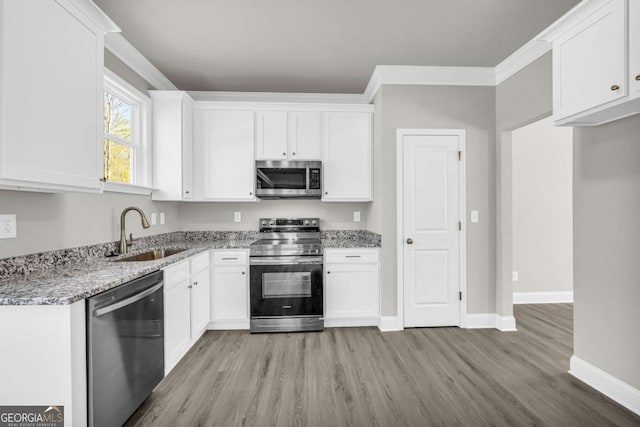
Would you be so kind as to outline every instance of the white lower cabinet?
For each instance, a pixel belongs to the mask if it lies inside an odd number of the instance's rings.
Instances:
[[[377,326],[379,319],[379,260],[378,249],[361,249],[325,249],[325,273],[324,277],[325,303],[324,307],[325,317],[325,326],[329,327],[346,326]]]
[[[210,329],[249,329],[249,279],[248,250],[212,250],[213,278],[211,286],[211,318]]]
[[[208,322],[209,310],[209,251],[164,268],[165,360],[165,374],[169,373],[190,348],[199,338],[205,329]]]

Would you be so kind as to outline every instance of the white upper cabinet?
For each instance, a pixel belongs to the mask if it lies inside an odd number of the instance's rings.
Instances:
[[[193,162],[192,143],[192,116],[193,100],[186,92],[178,91],[148,91],[153,101],[153,196],[153,200],[189,200],[193,197],[192,180],[192,166]]]
[[[554,121],[560,125],[597,125],[630,115],[638,112],[638,87],[635,77],[640,74],[638,54],[638,28],[640,24],[637,1],[617,0],[610,0],[601,2],[585,18],[553,42],[553,85]]]
[[[320,122],[321,112],[257,111],[256,116],[256,160],[320,160],[320,135],[321,129]]]
[[[372,183],[372,114],[368,112],[330,112],[324,114],[323,145],[323,201],[371,201],[373,196]]]
[[[321,160],[321,112],[290,112],[288,115],[288,155],[290,160]]]
[[[78,5],[69,1],[59,0],[16,1],[0,0],[0,154],[0,188],[27,188],[44,190],[101,191],[103,118],[102,109],[104,32],[119,30],[93,3]]]
[[[194,113],[193,125],[194,133],[194,158],[198,164],[194,164],[194,185],[199,200],[212,201],[255,201],[254,124],[254,111],[235,110],[196,109]]]

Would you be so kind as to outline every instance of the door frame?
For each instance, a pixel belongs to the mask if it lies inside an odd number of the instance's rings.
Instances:
[[[403,181],[404,175],[403,152],[403,137],[408,136],[417,136],[438,135],[457,136],[459,140],[459,149],[462,153],[459,171],[459,217],[463,227],[459,234],[460,256],[459,260],[460,290],[462,294],[458,326],[462,328],[466,328],[467,306],[467,280],[466,273],[467,269],[466,246],[467,227],[466,214],[466,133],[465,129],[415,129],[397,128],[396,133],[396,184],[397,230],[396,234],[397,266],[397,315],[399,324],[404,328],[404,252],[404,188]]]

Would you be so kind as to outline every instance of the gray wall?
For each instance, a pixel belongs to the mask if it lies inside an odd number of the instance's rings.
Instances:
[[[316,200],[312,201],[300,200],[267,200],[253,203],[179,203],[179,219],[180,229],[186,231],[209,230],[258,230],[258,219],[262,217],[320,217],[322,229],[366,229],[368,208],[369,203],[327,203]],[[361,211],[361,222],[353,222],[353,211]],[[234,223],[234,215],[236,211],[241,212],[242,222]]]
[[[164,212],[166,216],[166,224],[153,226],[145,231],[141,226],[139,217],[136,212],[127,214],[126,230],[136,237],[173,231],[178,229],[178,215],[176,203],[152,202],[150,197],[115,193],[93,194],[70,193],[54,194],[0,190],[0,213],[17,214],[17,239],[0,239],[0,258],[9,257],[58,249],[115,241],[119,239],[120,214],[125,207],[134,206],[141,208],[149,218],[152,212]]]
[[[495,287],[496,305],[496,312],[504,316],[511,316],[513,312],[513,293],[512,278],[513,264],[512,229],[513,225],[512,212],[512,130],[523,126],[550,115],[552,110],[552,91],[551,54],[547,53],[496,87],[496,193],[496,258],[497,262]]]
[[[466,130],[466,163],[467,209],[479,210],[481,219],[479,224],[467,224],[467,265],[468,313],[490,313],[495,311],[495,295],[494,291],[495,275],[495,165],[494,128],[495,122],[494,87],[403,86],[383,86],[377,96],[376,115],[373,126],[379,132],[374,142],[374,153],[376,160],[375,198],[368,215],[372,220],[368,228],[383,234],[382,263],[382,316],[396,316],[397,303],[396,228],[396,128],[446,128]]]
[[[593,128],[576,128],[574,136],[574,302],[574,355],[616,377],[639,390],[640,387],[640,301],[640,114],[632,117]]]
[[[551,117],[549,117],[515,130],[512,135],[513,218],[513,269],[519,273],[519,281],[513,285],[514,292],[564,292],[573,290],[573,264],[572,161],[573,129],[569,127],[555,127]]]

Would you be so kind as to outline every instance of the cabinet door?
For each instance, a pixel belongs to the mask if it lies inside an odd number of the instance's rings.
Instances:
[[[191,339],[193,340],[198,338],[209,322],[210,316],[210,273],[209,269],[205,269],[191,276]]]
[[[321,114],[318,112],[291,112],[288,116],[288,134],[289,160],[321,160]]]
[[[248,304],[248,295],[247,266],[214,266],[214,270],[211,297],[211,311],[212,321],[248,321],[249,317]]]
[[[165,372],[170,371],[185,353],[189,348],[191,336],[190,331],[190,298],[189,281],[183,281],[168,287],[165,285],[164,299],[165,333]]]
[[[254,143],[254,112],[247,111],[211,110],[204,115],[205,120],[197,125],[205,127],[198,132],[204,136],[204,188],[205,198],[209,199],[235,201],[250,201],[255,200],[254,192],[255,182]]]
[[[377,264],[336,264],[326,263],[325,296],[325,317],[329,319],[342,318],[377,318],[379,314],[378,304],[379,296],[378,282],[379,278]]]
[[[578,25],[554,42],[553,49],[554,111],[554,119],[558,120],[602,105],[628,95],[626,62],[627,28],[625,16],[626,0],[612,0]]]
[[[88,20],[81,20],[56,1],[1,1],[0,26],[2,33],[0,40],[0,103],[0,150],[2,154],[0,165],[0,178],[64,186],[97,191],[101,188],[102,160],[103,34]]]
[[[640,2],[636,1],[629,1],[629,70],[630,74],[632,97],[640,97]]]
[[[323,151],[323,201],[372,201],[372,146],[371,113],[351,113],[333,112],[324,114]]]
[[[287,113],[278,111],[258,111],[256,114],[256,159],[261,160],[283,160],[287,158]]]
[[[193,171],[192,135],[192,128],[193,124],[192,117],[192,111],[191,106],[184,102],[182,104],[182,199],[191,199],[193,194],[192,183]]]

